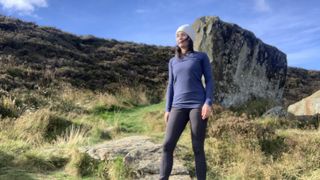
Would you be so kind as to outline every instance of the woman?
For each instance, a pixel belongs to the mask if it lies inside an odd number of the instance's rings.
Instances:
[[[170,59],[168,66],[169,74],[166,98],[166,111],[164,117],[166,125],[166,130],[160,168],[160,179],[168,179],[172,169],[173,163],[173,153],[178,140],[186,125],[190,119],[192,144],[195,159],[196,175],[198,180],[202,180],[206,179],[206,162],[204,148],[204,143],[208,117],[211,111],[213,88],[213,83],[211,71],[211,65],[208,57],[205,53],[193,51],[193,42],[195,38],[195,33],[193,29],[190,25],[186,24],[179,27],[176,31],[176,41],[177,45],[176,50],[176,55]],[[203,87],[201,79],[204,74],[206,87]]]

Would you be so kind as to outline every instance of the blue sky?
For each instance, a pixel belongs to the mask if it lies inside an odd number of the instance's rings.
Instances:
[[[266,43],[275,46],[282,51],[287,54],[288,65],[307,69],[320,70],[320,0],[182,0],[77,0],[0,0],[0,13],[4,15],[15,17],[24,20],[34,22],[40,25],[51,26],[78,35],[85,35],[90,34],[102,38],[136,42],[150,44],[175,46],[175,30],[179,25],[188,23],[191,24],[198,18],[204,16],[218,16],[224,21],[234,23],[253,32],[259,38]]]

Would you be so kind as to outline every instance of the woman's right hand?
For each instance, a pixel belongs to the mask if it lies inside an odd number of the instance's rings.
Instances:
[[[165,112],[164,116],[164,120],[166,124],[168,122],[169,114],[171,112]]]

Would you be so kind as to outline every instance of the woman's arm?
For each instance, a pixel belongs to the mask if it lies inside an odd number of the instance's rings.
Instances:
[[[205,79],[205,85],[206,85],[205,89],[206,93],[206,97],[205,104],[209,104],[207,105],[211,106],[213,102],[214,84],[212,76],[212,70],[210,62],[208,57],[207,54],[205,54],[203,60],[202,66],[203,72]]]
[[[173,88],[173,80],[172,63],[172,59],[171,59],[168,64],[168,83],[166,95],[166,112],[170,112],[172,104],[174,91]]]

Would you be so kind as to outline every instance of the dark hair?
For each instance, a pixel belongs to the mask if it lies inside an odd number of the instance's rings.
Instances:
[[[193,43],[192,39],[189,37],[188,37],[187,41],[188,39],[188,52],[194,52]],[[183,55],[181,49],[178,45],[177,45],[175,49],[175,53],[180,59]]]

